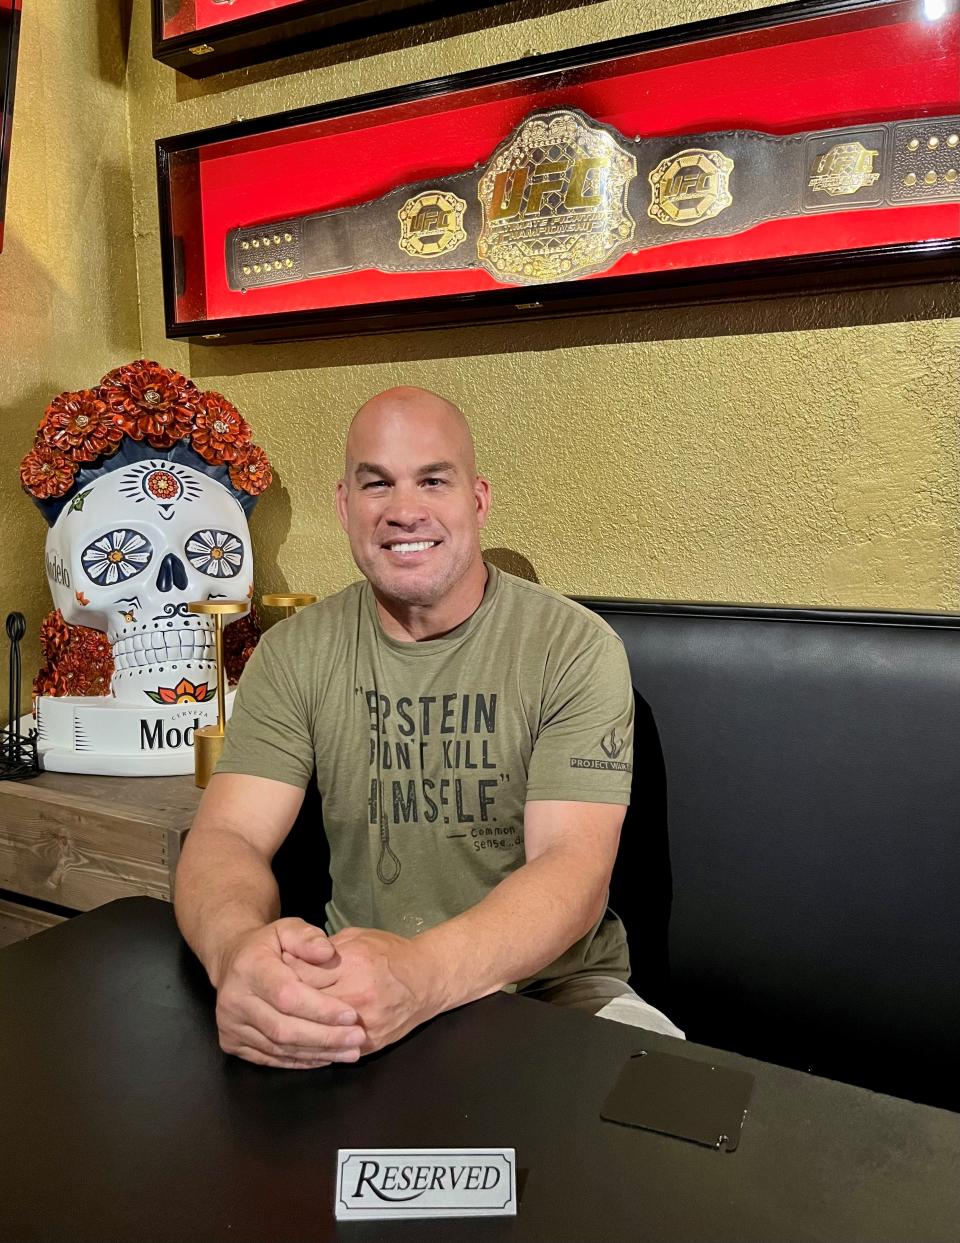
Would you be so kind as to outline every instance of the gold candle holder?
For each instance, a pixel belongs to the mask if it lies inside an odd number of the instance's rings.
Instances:
[[[222,752],[224,739],[226,678],[224,665],[223,644],[223,618],[227,616],[243,614],[249,609],[246,601],[207,600],[188,603],[188,612],[213,616],[215,629],[217,688],[217,724],[197,728],[194,738],[195,784],[201,788],[206,787]]]
[[[284,609],[284,619],[292,616],[297,608],[317,602],[319,597],[315,594],[309,593],[269,593],[261,596],[261,603],[267,607],[278,607]]]

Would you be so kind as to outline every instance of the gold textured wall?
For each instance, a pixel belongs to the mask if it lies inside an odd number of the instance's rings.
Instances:
[[[956,289],[940,287],[631,314],[265,347],[188,347],[165,341],[162,323],[152,142],[155,137],[388,87],[518,57],[760,5],[701,1],[514,4],[529,20],[448,19],[423,43],[392,36],[194,84],[150,60],[146,0],[137,0],[129,71],[135,202],[144,348],[230,396],[250,419],[277,468],[279,485],[264,497],[252,523],[261,587],[332,591],[356,576],[330,505],[345,420],[364,397],[401,381],[434,388],[461,403],[473,423],[482,466],[495,484],[495,505],[484,543],[526,556],[542,580],[566,592],[689,599],[945,608],[959,606],[957,397],[960,391],[960,321]]]
[[[52,606],[42,564],[47,524],[19,485],[18,465],[30,446],[44,408],[59,391],[95,383],[106,370],[138,353],[139,333],[127,113],[125,27],[117,0],[29,0],[23,5],[4,244],[0,264],[0,620],[15,608],[27,616],[28,637],[23,646],[24,691],[29,708],[29,685],[38,663],[40,621]],[[0,719],[6,723],[6,637],[0,629]]]
[[[133,0],[125,97],[121,58],[126,0],[72,0],[57,6],[32,1],[25,16],[10,198],[11,240],[0,260],[0,300],[9,326],[0,385],[8,437],[25,443],[49,394],[94,379],[110,364],[141,351],[230,396],[249,419],[275,465],[277,479],[252,520],[260,589],[336,590],[356,575],[331,509],[344,427],[353,409],[371,393],[400,382],[429,386],[461,403],[473,422],[482,467],[493,481],[496,501],[484,545],[527,558],[541,580],[566,592],[663,598],[956,609],[960,604],[957,548],[960,517],[960,296],[952,284],[273,346],[191,347],[167,341],[163,330],[153,138],[662,26],[761,6],[757,3],[534,0],[196,83],[151,60],[148,0]],[[40,616],[47,606],[41,565],[42,524],[15,485],[16,446],[0,483],[0,519],[19,539],[3,546],[3,603]],[[124,133],[128,121],[133,225]]]

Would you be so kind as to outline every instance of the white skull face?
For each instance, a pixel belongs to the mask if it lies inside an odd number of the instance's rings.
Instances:
[[[213,699],[217,690],[213,618],[187,612],[187,602],[222,599],[248,600],[252,592],[252,555],[246,516],[236,498],[220,483],[195,469],[158,458],[115,469],[79,493],[63,510],[49,532],[46,545],[46,570],[54,602],[67,622],[105,631],[110,639],[115,668],[112,682],[114,697],[129,702],[180,702]]]

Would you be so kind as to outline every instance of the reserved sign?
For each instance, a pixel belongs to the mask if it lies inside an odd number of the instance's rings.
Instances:
[[[339,1150],[335,1216],[342,1220],[509,1215],[516,1215],[515,1149],[488,1148],[466,1149],[447,1148],[431,1150],[393,1149]]]

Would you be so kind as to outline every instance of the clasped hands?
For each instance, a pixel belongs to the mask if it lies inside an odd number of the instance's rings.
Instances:
[[[225,952],[218,969],[217,1022],[222,1050],[259,1064],[304,1070],[352,1061],[397,1040],[443,1008],[432,992],[437,974],[422,943],[377,930],[350,927],[330,937],[320,929],[296,918],[283,918],[243,936]]]

